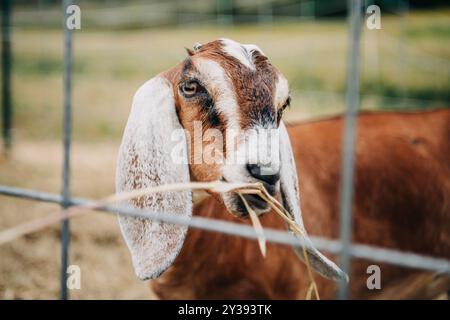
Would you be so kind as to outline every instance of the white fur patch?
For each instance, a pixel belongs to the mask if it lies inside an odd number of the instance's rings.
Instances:
[[[289,89],[288,82],[283,76],[279,75],[275,86],[275,96],[274,103],[275,101],[275,106],[279,108],[280,107],[284,104],[289,95]]]
[[[172,131],[182,129],[176,114],[172,86],[167,80],[161,77],[156,77],[141,86],[134,96],[133,104],[124,133],[118,157],[116,176],[116,192],[126,191],[158,185],[190,181],[189,170],[186,164],[175,163],[171,157],[171,151],[175,145],[171,138]],[[135,271],[138,277],[142,279],[156,278],[171,265],[181,248],[186,235],[187,227],[118,215],[122,233],[130,250]],[[192,197],[190,192],[181,191],[147,195],[140,198],[142,207],[152,211],[189,217],[192,213]],[[187,164],[187,147],[183,147],[182,156]],[[127,201],[121,205],[134,206],[133,201]]]
[[[247,45],[243,45],[233,40],[229,39],[220,39],[221,43],[223,44],[225,53],[235,58],[244,65],[249,68],[253,70],[255,70],[255,66],[253,62],[251,54],[247,47],[250,46],[251,49],[256,49],[257,47],[253,45]]]
[[[233,84],[223,68],[216,62],[212,60],[204,58],[194,58],[193,62],[196,68],[199,72],[202,79],[208,86],[215,96],[215,106],[219,112],[225,115],[228,124],[227,129],[232,129],[239,130],[239,120],[238,105]]]
[[[243,45],[247,51],[251,54],[256,51],[257,51],[261,54],[265,56],[266,56],[262,50],[256,45],[252,44],[245,44]]]

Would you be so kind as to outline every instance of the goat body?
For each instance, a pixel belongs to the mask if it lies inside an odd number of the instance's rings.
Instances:
[[[355,190],[353,209],[353,241],[355,242],[440,257],[450,258],[450,108],[425,112],[409,113],[398,112],[362,113],[358,116],[358,127],[356,147]],[[172,266],[158,279],[151,281],[151,287],[160,298],[168,299],[296,299],[305,297],[309,282],[305,266],[290,247],[268,243],[266,259],[262,257],[256,241],[190,228],[182,250]],[[341,160],[341,139],[344,122],[342,116],[328,119],[292,125],[288,129],[299,175],[303,216],[306,228],[310,234],[338,239],[339,221],[339,191]],[[350,278],[351,298],[376,298],[386,288],[423,273],[418,271],[357,259],[353,263]],[[236,222],[241,220],[230,214],[220,202],[209,197],[195,207],[194,215]],[[366,285],[367,267],[375,263],[381,267],[381,290],[369,290]],[[315,276],[321,298],[334,298],[337,284],[329,280]],[[273,212],[260,217],[263,226],[285,230],[285,225]]]

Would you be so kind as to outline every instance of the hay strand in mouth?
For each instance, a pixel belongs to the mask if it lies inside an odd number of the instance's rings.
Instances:
[[[254,228],[258,236],[258,241],[259,247],[264,258],[265,256],[266,258],[266,239],[264,235],[263,228],[257,215],[253,209],[248,205],[247,201],[244,197],[240,192],[237,192],[239,196],[243,202],[249,215]]]
[[[81,208],[77,211],[68,209],[52,213],[44,217],[35,219],[31,221],[21,224],[15,226],[7,229],[0,232],[0,245],[4,244],[13,240],[19,237],[39,230],[51,225],[59,222],[63,220],[75,217],[86,213],[86,211],[80,211],[83,209]]]
[[[304,232],[300,227],[293,219],[290,214],[281,204],[278,200],[269,194],[262,184],[258,187],[258,191],[253,190],[249,189],[245,190],[241,190],[240,192],[246,194],[256,194],[268,203],[272,208],[288,225],[290,230],[298,237],[303,238],[306,236]],[[313,290],[317,300],[320,300],[317,285],[314,278],[307,251],[305,246],[303,246],[302,249],[305,263],[310,281],[311,282],[307,293],[306,299],[308,300],[311,298]]]
[[[303,254],[305,259],[305,263],[307,268],[308,275],[310,279],[310,288],[313,288],[317,300],[320,300],[320,297],[318,291],[317,285],[314,279],[314,275],[313,275],[309,260],[307,252],[305,247],[303,247]],[[308,298],[308,292],[307,294],[307,300],[311,300],[309,299]]]
[[[312,300],[312,293],[314,289],[314,284],[312,283],[310,283],[310,287],[309,285],[306,295],[306,300]]]

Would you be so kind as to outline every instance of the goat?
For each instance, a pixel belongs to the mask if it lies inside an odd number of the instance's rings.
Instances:
[[[450,258],[450,108],[434,111],[413,113],[389,112],[363,112],[358,117],[358,130],[356,152],[355,196],[353,210],[353,241],[395,249],[440,257]],[[256,241],[198,230],[190,230],[183,249],[171,268],[160,278],[151,283],[153,289],[160,298],[178,298],[291,299],[304,298],[309,284],[305,269],[290,248],[278,245],[268,245],[266,259],[260,255]],[[338,194],[340,177],[342,116],[288,126],[297,168],[300,173],[302,206],[306,228],[313,234],[333,238],[338,238],[339,222]],[[350,279],[351,297],[357,299],[380,298],[432,298],[450,289],[450,279],[386,264],[357,259],[353,261]],[[236,221],[221,203],[212,198],[204,200],[195,207],[193,214],[212,218]],[[369,290],[365,284],[369,275],[365,272],[371,263],[381,266],[381,280],[382,290]],[[323,279],[317,279],[318,288],[322,298],[330,299],[335,297],[335,284]],[[284,228],[275,214],[267,214],[260,219],[265,227]]]
[[[330,128],[321,133],[319,129],[312,134],[292,126],[290,133],[295,147],[293,151],[287,129],[281,117],[290,100],[287,80],[269,61],[263,52],[256,45],[243,45],[228,39],[220,39],[188,50],[188,57],[176,66],[158,75],[141,86],[135,94],[119,152],[116,175],[116,188],[118,192],[171,183],[196,181],[261,182],[273,196],[280,194],[284,205],[305,234],[300,204],[297,170],[306,177],[303,187],[304,201],[303,210],[308,211],[307,225],[316,235],[335,236],[337,196],[337,183],[339,179],[340,121],[329,124]],[[155,292],[162,298],[297,298],[305,287],[306,272],[290,248],[269,245],[266,260],[261,258],[258,249],[252,241],[194,230],[187,231],[187,227],[142,219],[119,216],[120,227],[130,252],[135,273],[141,279],[155,279],[152,283]],[[439,141],[438,147],[431,136],[416,138],[411,134],[412,140],[407,140],[413,147],[404,151],[417,150],[421,157],[435,160],[436,185],[429,185],[424,198],[416,185],[408,186],[405,198],[398,197],[415,208],[414,219],[424,221],[421,215],[425,206],[444,204],[433,213],[432,224],[424,224],[430,237],[436,229],[434,223],[440,227],[449,226],[444,213],[448,211],[448,166],[443,165],[442,157],[449,154],[448,145]],[[358,156],[358,172],[366,172],[357,176],[356,188],[381,199],[373,199],[357,195],[355,219],[355,241],[377,243],[376,231],[383,231],[386,224],[372,222],[378,213],[398,224],[410,211],[394,215],[396,197],[391,192],[385,200],[377,189],[380,185],[369,186],[366,179],[379,175],[377,166],[386,154],[386,149],[372,157],[379,161],[360,169],[362,161]],[[193,211],[192,193],[187,191],[153,194],[126,202],[130,206],[190,217]],[[219,205],[209,200],[196,207],[196,214],[234,220],[249,217],[243,202],[235,192],[211,193]],[[254,159],[254,153],[248,153],[236,163],[228,160],[238,158],[247,142],[262,135],[266,129],[278,131],[278,152],[271,152],[268,159]],[[336,280],[346,279],[346,275],[332,262],[312,247],[307,246],[308,259],[314,270],[325,277]],[[425,178],[423,161],[409,162],[399,153],[392,157],[411,166],[401,170],[389,172],[388,186],[397,192],[398,182],[407,173]],[[275,219],[268,205],[255,196],[244,195],[245,199],[267,226],[282,228],[281,222]],[[202,137],[212,132],[216,143],[221,136],[227,145],[213,143],[212,153],[222,161],[206,161],[195,152],[203,148],[211,151],[211,141],[199,140],[195,130],[200,131]],[[395,239],[386,238],[381,244],[403,248],[397,244],[408,235],[401,231],[392,235]],[[434,247],[428,254],[448,254],[448,242],[441,246],[432,238]],[[377,200],[391,206],[383,210],[371,211],[370,202]],[[334,287],[333,283],[322,278],[317,280],[321,288]],[[298,137],[310,145],[299,154]],[[257,149],[268,150],[270,143],[257,143]],[[448,234],[441,232],[438,236],[448,240]],[[368,139],[372,145],[374,139],[369,133]],[[429,245],[422,244],[425,251],[430,249]],[[366,211],[360,219],[359,210]],[[322,126],[320,121],[310,126]],[[406,226],[416,225],[409,221]]]
[[[214,181],[262,183],[272,195],[281,194],[284,205],[302,230],[306,241],[310,242],[303,227],[299,199],[296,169],[288,134],[281,117],[290,100],[287,80],[269,61],[260,48],[254,45],[243,45],[229,39],[220,39],[188,50],[188,57],[173,68],[158,75],[141,86],[136,92],[119,151],[116,174],[116,188],[118,192],[171,183],[195,181]],[[185,226],[173,225],[150,220],[119,216],[120,227],[130,252],[135,272],[140,279],[154,279],[159,277],[175,260],[184,242],[188,230]],[[192,193],[187,191],[152,194],[129,201],[125,205],[188,217],[192,215]],[[260,215],[270,211],[270,206],[255,195],[245,195],[243,200],[234,191],[212,194],[224,203],[228,211],[238,217],[244,218],[248,216],[244,200]],[[335,280],[346,279],[347,275],[311,245],[306,249],[311,266],[322,275]],[[208,134],[214,134],[217,140],[226,139],[226,148],[221,144],[213,145],[213,153],[219,160],[210,162],[198,156],[196,150],[203,148],[209,150],[212,144],[198,137],[198,129],[203,137]],[[259,152],[267,156],[255,158],[255,152],[244,152],[248,145],[268,152]],[[262,143],[265,131],[276,132],[273,149],[272,140]]]

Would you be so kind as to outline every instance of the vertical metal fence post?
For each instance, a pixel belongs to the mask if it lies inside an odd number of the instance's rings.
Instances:
[[[401,87],[400,85],[401,97],[401,108],[407,108],[409,102],[407,101],[408,95],[408,75],[406,71],[408,70],[407,65],[407,53],[408,53],[406,41],[406,35],[408,23],[409,7],[409,1],[399,0],[397,6],[400,16],[400,31],[399,42],[398,55],[400,62],[398,63],[400,79]]]
[[[71,142],[72,120],[72,108],[71,104],[72,92],[72,31],[66,26],[67,16],[66,8],[72,4],[72,0],[63,0],[63,8],[64,46],[64,95],[63,128],[63,148],[64,152],[63,167],[63,174],[62,207],[67,208],[70,203],[70,156]],[[61,242],[61,299],[65,300],[69,298],[67,286],[67,269],[69,262],[69,253],[70,229],[69,220],[65,219],[62,223]]]
[[[12,134],[11,130],[12,124],[12,113],[11,90],[11,68],[12,64],[11,57],[11,0],[3,0],[1,5],[2,9],[1,17],[2,15],[2,88],[2,132],[4,147],[6,151],[10,148],[12,140]]]
[[[355,151],[356,131],[356,119],[359,102],[359,72],[361,12],[361,0],[349,0],[348,3],[350,15],[350,29],[349,48],[347,66],[347,81],[346,102],[347,108],[345,118],[345,126],[343,131],[342,148],[341,178],[340,189],[340,235],[342,246],[342,251],[340,257],[341,269],[350,275],[351,256],[349,251],[351,243],[352,233],[352,208],[354,185],[353,186],[354,174]],[[339,285],[338,299],[346,299],[348,296],[348,284],[343,280]]]

